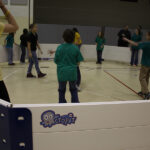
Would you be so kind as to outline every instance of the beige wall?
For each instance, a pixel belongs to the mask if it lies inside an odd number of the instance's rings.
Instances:
[[[15,39],[16,43],[19,44],[20,42],[20,38],[19,40],[21,33],[22,35],[22,31],[24,28],[28,28],[29,20],[29,5],[25,6],[17,5],[18,6],[10,5],[10,0],[8,0],[9,2],[7,6],[8,10],[9,9],[16,19],[16,20],[19,25],[19,29],[16,34]],[[30,8],[31,12],[31,23],[33,20],[33,0],[31,0],[31,10]],[[4,16],[2,12],[0,10],[0,21],[7,23],[5,22],[7,22],[5,18],[4,20]],[[6,36],[6,34],[4,34],[0,39],[0,44],[2,45],[4,40]]]

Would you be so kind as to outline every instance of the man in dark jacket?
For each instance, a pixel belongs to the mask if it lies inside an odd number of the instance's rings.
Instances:
[[[129,28],[127,24],[124,28],[125,29],[120,30],[120,32],[118,34],[119,39],[118,40],[118,46],[123,47],[128,47],[129,45],[129,43],[123,40],[123,36],[124,37],[128,39],[131,39],[131,31],[130,33]]]

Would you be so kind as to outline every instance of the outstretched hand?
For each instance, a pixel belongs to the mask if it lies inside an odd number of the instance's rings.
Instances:
[[[54,50],[48,50],[48,54],[52,55],[56,52]]]
[[[128,39],[124,37],[123,36],[123,40],[128,42]]]

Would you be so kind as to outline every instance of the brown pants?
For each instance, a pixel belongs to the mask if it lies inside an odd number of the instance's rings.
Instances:
[[[150,75],[150,67],[142,66],[140,71],[140,75],[139,79],[141,84],[141,90],[143,94],[148,94],[149,92],[148,88]]]

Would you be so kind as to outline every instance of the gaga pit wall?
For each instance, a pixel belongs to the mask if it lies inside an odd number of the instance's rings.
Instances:
[[[108,102],[92,103],[70,104],[35,104],[21,105],[17,104],[12,106],[13,109],[20,109],[26,108],[31,112],[32,116],[32,126],[33,146],[33,150],[49,150],[47,149],[57,150],[61,149],[62,150],[150,150],[150,101],[127,101],[125,102]],[[65,115],[69,113],[73,113],[75,117],[77,117],[75,124],[72,124],[65,126],[61,124],[57,124],[49,128],[50,127],[45,128],[40,124],[41,120],[41,116],[44,112],[49,110],[54,111],[56,114]],[[10,107],[10,104],[0,101],[0,105],[4,105],[6,107]]]
[[[119,62],[130,63],[131,57],[131,52],[130,48],[119,47],[115,46],[111,46],[105,45],[103,53],[103,58],[106,60],[115,61]],[[97,59],[96,49],[96,45],[82,45],[81,49],[81,53],[82,53],[86,61],[92,61]],[[39,58],[54,58],[54,56],[49,56],[47,51],[51,49],[56,50],[58,45],[60,44],[41,44],[41,48],[43,49],[44,53],[45,54],[41,55],[39,53]],[[142,51],[139,51],[139,62],[140,64],[142,53]]]
[[[126,48],[114,46],[108,46],[106,45],[104,49],[103,56],[103,57],[105,60],[116,61],[121,62],[130,63],[131,53],[130,48]],[[82,45],[81,49],[81,53],[82,53],[85,59],[85,60],[90,61],[96,61],[97,56],[96,53],[96,46],[94,45]],[[54,55],[50,56],[48,53],[48,50],[52,49],[55,50],[59,44],[41,44],[41,47],[44,53],[42,54],[44,55],[40,55],[40,53],[38,53],[39,58],[45,59],[54,58]],[[8,60],[8,53],[5,47],[4,46],[0,46],[0,62],[7,62]],[[21,50],[19,46],[15,45],[14,46],[14,60],[20,60]],[[139,64],[141,60],[142,51],[139,51]]]

